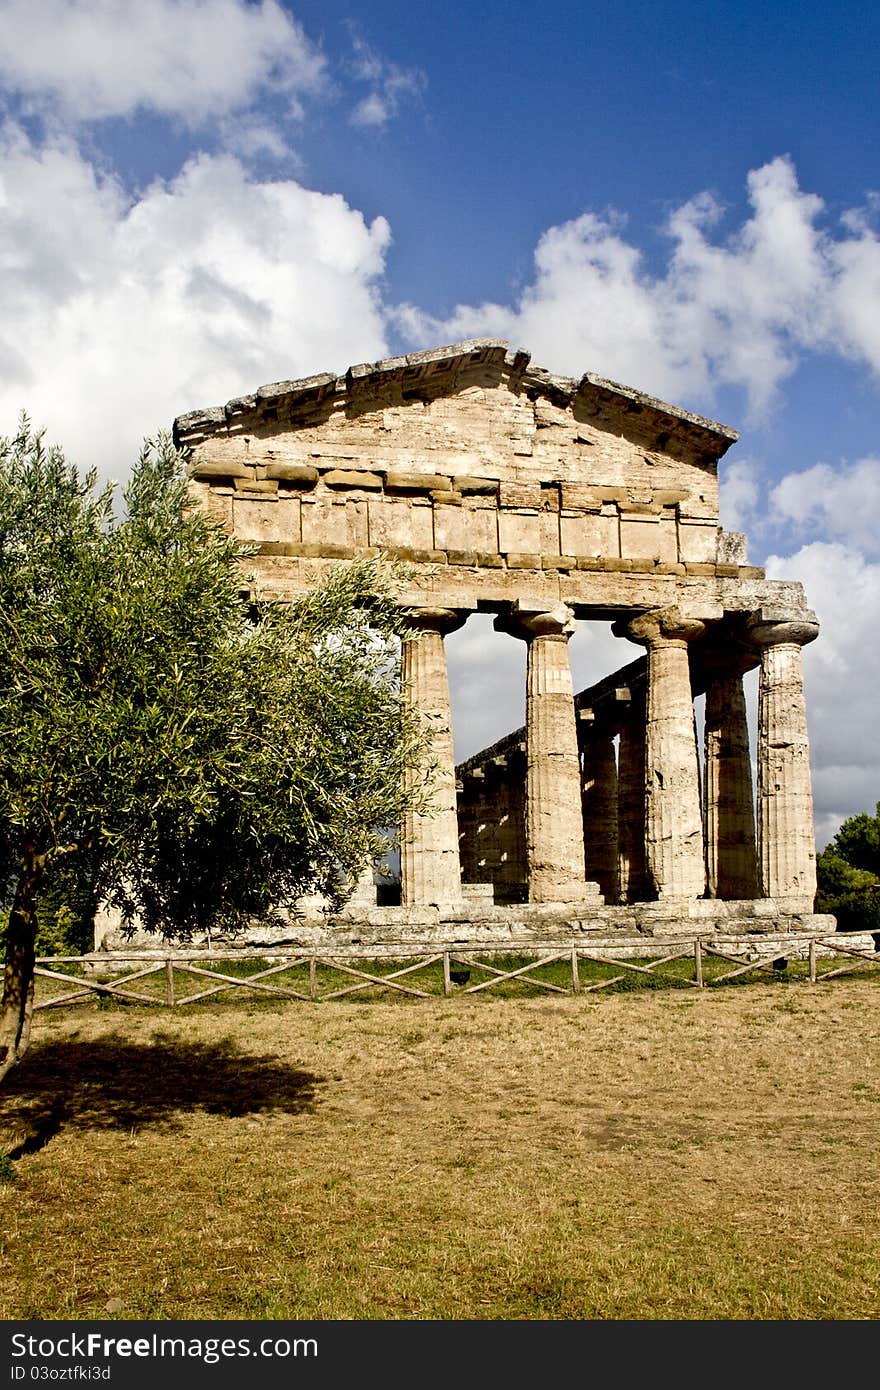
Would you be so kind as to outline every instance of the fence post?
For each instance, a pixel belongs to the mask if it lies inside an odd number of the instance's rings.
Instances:
[[[173,962],[171,957],[166,957],[165,965],[166,983],[166,1006],[173,1008],[175,1005],[175,992]]]
[[[817,979],[817,974],[816,943],[815,938],[811,938],[809,945],[809,978],[811,983],[816,983]]]
[[[580,984],[578,966],[578,957],[576,948],[572,948],[571,956],[572,989],[575,994],[580,993]]]
[[[317,998],[317,977],[316,958],[312,955],[309,960],[309,994],[310,1000],[315,1001]]]
[[[698,988],[704,988],[702,965],[702,952],[701,939],[697,937],[694,943],[695,979]]]
[[[444,995],[448,997],[452,994],[452,989],[450,971],[450,956],[448,951],[444,950],[442,954],[443,972],[443,985]]]

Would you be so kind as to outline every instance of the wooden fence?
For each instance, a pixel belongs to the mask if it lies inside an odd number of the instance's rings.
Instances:
[[[35,1009],[57,1008],[97,998],[173,1008],[194,1004],[238,988],[266,997],[307,1002],[338,1000],[365,992],[388,992],[420,999],[469,995],[517,983],[555,994],[584,994],[626,983],[700,989],[720,986],[751,975],[787,971],[794,950],[807,949],[805,979],[814,984],[880,967],[880,951],[868,956],[825,935],[764,941],[777,954],[742,963],[743,938],[718,936],[583,944],[572,942],[516,942],[489,945],[337,947],[331,951],[271,947],[221,951],[105,952],[75,957],[41,957],[36,964],[36,977],[69,988],[36,1000]],[[231,961],[254,971],[236,975],[217,967]],[[597,967],[613,971],[608,977],[594,978]]]

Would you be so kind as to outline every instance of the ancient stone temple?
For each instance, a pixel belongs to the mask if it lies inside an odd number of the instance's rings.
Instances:
[[[799,583],[774,581],[746,562],[745,538],[719,526],[718,467],[736,432],[588,372],[576,380],[552,375],[500,340],[482,339],[272,385],[175,421],[175,440],[192,451],[191,484],[201,504],[258,553],[250,563],[263,592],[283,600],[312,587],[339,560],[381,553],[407,561],[413,578],[401,600],[415,611],[422,638],[404,647],[405,688],[433,729],[438,772],[433,815],[412,815],[401,834],[401,906],[379,907],[361,891],[351,912],[385,940],[426,929],[522,935],[550,919],[578,931],[671,930],[723,922],[726,930],[809,929],[816,887],[808,740],[801,672],[801,649],[819,630]],[[455,767],[444,639],[476,612],[493,613],[495,627],[527,645],[526,725]],[[574,694],[568,640],[584,621],[603,621],[644,650],[594,687]],[[751,749],[742,677],[759,669],[758,747]],[[694,698],[706,695],[703,753],[695,739]]]

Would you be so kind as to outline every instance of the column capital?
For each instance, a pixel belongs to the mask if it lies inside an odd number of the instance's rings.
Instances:
[[[819,625],[814,612],[810,610],[794,613],[771,609],[760,609],[749,618],[746,627],[749,640],[757,647],[768,647],[780,645],[792,645],[803,646],[814,640],[819,634]]]
[[[549,605],[541,600],[517,599],[511,606],[509,611],[496,617],[494,625],[496,629],[527,641],[537,637],[549,636],[568,640],[576,630],[573,610],[560,601]]]
[[[421,631],[425,630],[432,631],[445,635],[462,627],[470,615],[470,610],[460,610],[441,607],[420,607],[407,610],[407,619],[412,626]]]
[[[706,629],[706,621],[684,615],[678,608],[672,608],[652,610],[627,621],[615,625],[615,631],[640,645],[650,648],[670,645],[685,646],[689,642],[702,636]]]

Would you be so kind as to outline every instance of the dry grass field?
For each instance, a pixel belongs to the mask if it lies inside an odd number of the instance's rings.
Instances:
[[[33,1049],[0,1101],[0,1125],[12,1154],[11,1179],[0,1185],[0,1318],[491,1319],[863,1319],[880,1317],[880,981],[865,977],[816,986],[772,981],[740,988],[579,996],[371,1001],[299,1005],[238,999],[170,1014],[142,1007],[78,1008],[39,1016]]]

